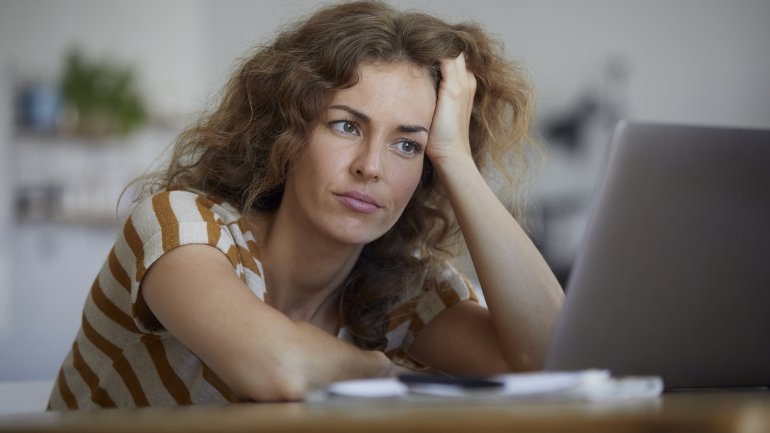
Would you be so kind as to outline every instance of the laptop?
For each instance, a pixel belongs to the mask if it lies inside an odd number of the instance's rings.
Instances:
[[[770,130],[743,129],[621,122],[614,132],[603,177],[593,198],[587,231],[566,287],[566,301],[546,359],[546,370],[608,369],[614,375],[660,375],[667,390],[686,388],[763,387],[770,385]]]

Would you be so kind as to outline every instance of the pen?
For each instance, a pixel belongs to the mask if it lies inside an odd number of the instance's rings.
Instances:
[[[399,381],[407,385],[426,385],[431,384],[456,386],[469,389],[478,389],[501,388],[505,384],[501,381],[482,377],[464,376],[448,376],[425,374],[402,374],[398,376]]]

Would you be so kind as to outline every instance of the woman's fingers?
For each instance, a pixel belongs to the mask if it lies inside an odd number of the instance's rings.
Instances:
[[[476,82],[475,77],[467,68],[464,53],[460,53],[457,58],[446,58],[440,60],[440,68],[442,77],[441,86],[445,88],[455,95],[459,92],[466,91],[470,91],[472,95],[475,90]]]
[[[457,74],[457,78],[459,82],[463,83],[464,87],[471,88],[475,90],[475,76],[467,69],[465,57],[464,53],[460,53],[460,55],[456,58],[455,62],[456,66],[455,70]]]
[[[439,87],[437,104],[431,131],[430,143],[428,147],[428,156],[434,161],[450,154],[470,154],[469,135],[469,125],[476,85],[476,78],[466,67],[465,57],[462,52],[458,57],[441,59],[440,66],[442,77]]]

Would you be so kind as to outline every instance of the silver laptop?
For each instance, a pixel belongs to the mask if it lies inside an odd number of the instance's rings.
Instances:
[[[770,385],[770,130],[735,129],[652,124],[621,123],[615,131],[603,179],[595,195],[586,235],[566,288],[567,299],[546,360],[546,370],[608,369],[615,375],[661,375],[667,389],[717,387],[765,387]]]

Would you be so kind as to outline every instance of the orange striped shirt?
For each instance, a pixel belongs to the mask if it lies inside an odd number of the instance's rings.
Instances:
[[[140,283],[148,268],[165,253],[178,246],[190,244],[206,244],[218,249],[227,256],[236,274],[260,300],[264,300],[265,287],[255,241],[237,209],[227,203],[191,192],[178,190],[158,193],[139,202],[130,215],[95,280],[84,306],[81,327],[56,379],[49,402],[49,408],[54,410],[206,404],[223,404],[237,400],[224,382],[171,334],[157,324],[145,323],[136,314]],[[398,362],[410,364],[405,352],[421,329],[442,310],[464,299],[475,299],[471,284],[448,264],[439,285],[423,291],[417,302],[407,302],[395,308],[389,316],[386,353]],[[338,337],[351,342],[343,326]]]

